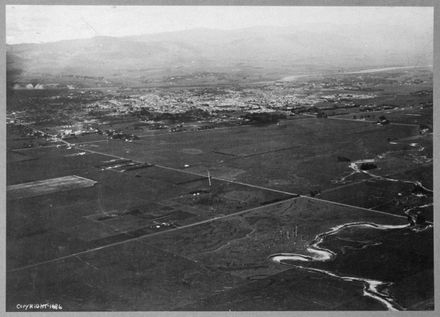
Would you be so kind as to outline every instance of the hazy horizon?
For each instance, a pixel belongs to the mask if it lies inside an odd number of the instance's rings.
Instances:
[[[380,26],[384,28],[400,26],[411,29],[416,33],[432,32],[433,26],[433,7],[285,7],[277,6],[273,7],[245,6],[82,6],[44,5],[7,5],[6,10],[6,44],[42,43],[54,42],[63,40],[86,39],[101,36],[120,37],[136,35],[165,33],[198,29],[227,30],[237,30],[255,27],[280,28],[306,28],[311,31],[324,25],[335,26],[358,26],[369,27]]]
[[[50,82],[52,76],[63,75],[101,77],[109,81],[137,84],[148,80],[180,76],[194,76],[198,73],[221,73],[253,80],[281,78],[306,72],[331,70],[343,68],[356,69],[367,67],[408,66],[424,66],[432,64],[433,48],[433,7],[336,7],[186,6],[7,6],[6,37],[9,44],[36,43],[32,45],[7,45],[8,80],[11,84],[17,81],[35,80]]]

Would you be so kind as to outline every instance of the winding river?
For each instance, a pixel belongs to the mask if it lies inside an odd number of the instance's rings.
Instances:
[[[363,295],[371,298],[383,304],[389,310],[404,310],[404,308],[400,305],[389,295],[388,290],[392,283],[390,282],[376,280],[364,277],[339,275],[329,270],[320,269],[301,265],[301,263],[308,262],[314,263],[331,261],[335,259],[337,254],[331,250],[320,246],[328,237],[336,235],[347,229],[364,229],[383,230],[410,229],[408,225],[385,225],[368,222],[357,222],[353,223],[346,223],[332,228],[328,231],[317,234],[306,250],[308,254],[290,253],[281,253],[270,255],[269,260],[279,264],[291,266],[309,271],[321,273],[348,282],[359,282],[363,284]],[[381,244],[380,241],[376,243],[367,243],[356,249],[361,249]],[[414,232],[419,232],[432,227],[432,225],[428,225],[423,228],[411,228]]]

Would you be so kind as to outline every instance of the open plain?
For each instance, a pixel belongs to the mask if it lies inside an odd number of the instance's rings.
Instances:
[[[225,89],[221,94],[251,94],[261,91],[270,96],[298,90],[321,101],[314,106],[285,108],[282,102],[260,116],[241,108],[209,112],[185,112],[188,117],[133,108],[129,113],[85,112],[83,105],[96,100],[120,100],[117,90],[101,91],[85,90],[34,92],[15,90],[8,106],[7,183],[7,309],[15,312],[19,303],[57,303],[68,311],[181,310],[433,310],[433,268],[432,89],[432,72],[423,68],[411,71],[389,71],[362,75],[355,80],[367,83],[357,97],[346,86],[358,75],[346,74],[292,81],[288,80]],[[61,119],[52,121],[32,120],[42,112],[26,112],[23,105],[35,101],[46,111],[57,94],[81,106],[76,114],[81,122],[60,126]],[[162,88],[163,94],[199,96],[210,87],[176,88]],[[394,84],[381,84],[385,78],[394,78]],[[360,93],[375,93],[374,98],[366,99]],[[329,86],[334,88],[324,90],[316,88],[317,84]],[[133,88],[132,93],[138,96],[142,89]]]

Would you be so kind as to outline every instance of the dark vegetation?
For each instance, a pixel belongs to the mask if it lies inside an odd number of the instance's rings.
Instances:
[[[45,302],[48,298],[62,304],[66,311],[91,310],[237,310],[383,310],[385,305],[363,295],[364,285],[268,261],[271,254],[290,252],[304,254],[317,235],[343,223],[366,222],[389,225],[411,224],[411,228],[391,230],[348,230],[327,240],[325,246],[338,254],[334,261],[309,265],[337,274],[373,278],[394,282],[385,291],[408,310],[432,309],[433,287],[432,230],[412,231],[433,222],[432,135],[432,74],[423,69],[406,73],[338,75],[317,79],[232,87],[207,86],[187,88],[83,90],[13,90],[8,94],[7,155],[7,186],[75,174],[98,182],[94,186],[21,199],[7,198],[7,310],[14,310],[17,303]],[[202,81],[220,74],[216,72],[196,73]],[[71,146],[52,140],[52,134],[76,144]],[[351,162],[362,161],[359,172],[353,173]],[[190,81],[191,77],[183,75],[167,81]],[[103,80],[78,74],[77,80]],[[222,105],[215,102],[224,98],[230,99]],[[376,124],[386,119],[392,124]],[[70,256],[86,250],[93,251]]]

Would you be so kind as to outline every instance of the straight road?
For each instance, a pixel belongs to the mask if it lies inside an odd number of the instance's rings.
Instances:
[[[300,197],[294,197],[283,201],[279,201],[256,207],[244,210],[234,213],[218,217],[215,217],[179,227],[148,234],[134,238],[129,238],[125,240],[109,244],[94,248],[89,249],[71,254],[40,262],[9,270],[10,273],[17,272],[29,269],[67,259],[89,253],[104,249],[115,246],[151,237],[160,235],[165,233],[172,232],[208,223],[219,220],[236,216],[240,215],[254,211],[271,206],[295,200]]]

